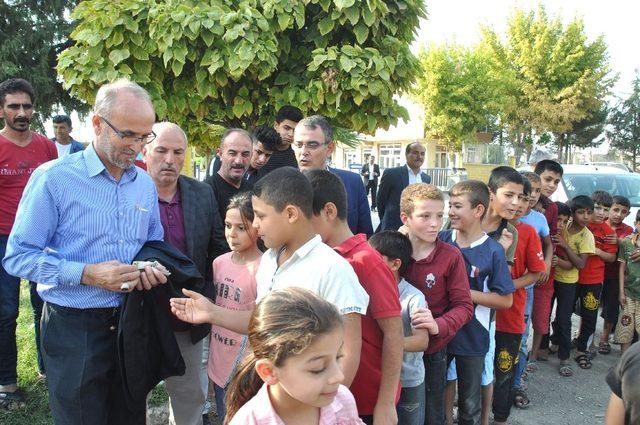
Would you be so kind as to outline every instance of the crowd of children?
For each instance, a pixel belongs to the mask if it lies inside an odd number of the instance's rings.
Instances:
[[[589,370],[595,352],[609,355],[611,333],[626,352],[640,326],[640,247],[637,233],[623,222],[631,207],[628,199],[601,191],[575,197],[566,204],[549,200],[562,178],[563,168],[551,159],[538,162],[533,172],[520,172],[505,166],[494,168],[487,184],[472,179],[452,186],[446,223],[444,194],[433,185],[413,183],[403,191],[400,202],[402,229],[377,233],[370,238],[352,233],[347,222],[347,194],[339,178],[325,169],[302,173],[288,168],[276,169],[258,182],[252,192],[238,195],[228,205],[224,232],[232,251],[213,263],[217,295],[215,304],[197,293],[184,291],[188,297],[171,299],[172,311],[183,321],[212,324],[209,375],[214,384],[218,415],[231,424],[419,424],[440,425],[453,422],[453,406],[457,389],[458,424],[507,423],[512,407],[525,408],[531,404],[523,383],[551,353],[558,353],[560,376],[572,376],[575,366]],[[598,343],[593,340],[601,303],[605,329]],[[608,378],[612,388],[621,388],[623,373],[619,369]],[[572,338],[571,318],[574,311],[581,317],[576,337]],[[532,327],[534,343],[526,345]]]

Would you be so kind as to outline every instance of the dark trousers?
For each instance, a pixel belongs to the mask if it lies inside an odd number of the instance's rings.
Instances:
[[[558,346],[558,359],[563,360],[570,358],[571,346],[571,318],[575,305],[575,296],[577,284],[564,283],[556,280],[554,284],[557,305],[556,306],[556,314],[554,324],[554,332],[551,338],[551,342]]]
[[[118,309],[76,309],[45,303],[42,319],[42,347],[44,362],[47,369],[47,380],[51,412],[56,425],[74,425],[78,424],[105,425],[145,425],[145,404],[131,408],[125,401],[120,371],[117,362],[116,342],[118,319]]]
[[[602,284],[587,285],[583,284],[578,284],[576,290],[576,297],[579,304],[579,312],[581,319],[580,332],[576,342],[577,351],[586,352],[593,336],[595,335],[600,296],[602,289]]]
[[[456,367],[458,394],[458,424],[463,425],[479,425],[481,422],[481,414],[482,402],[481,393],[482,375],[484,368],[484,364],[485,356],[473,356],[453,355],[449,354],[448,359],[449,364],[455,357],[456,363]]]
[[[368,196],[370,191],[371,193],[371,208],[375,208],[376,206],[377,185],[377,184],[374,180],[370,180],[366,186],[366,195]]]
[[[425,425],[445,425],[444,399],[444,395],[446,384],[447,358],[446,347],[435,353],[431,354],[424,354],[423,359],[425,367],[425,403],[426,407]]]
[[[601,317],[603,317],[606,322],[611,323],[615,325],[617,323],[619,314],[619,285],[617,279],[604,279],[601,295],[601,300],[602,308]]]
[[[33,314],[35,334],[35,344],[37,352],[37,360],[39,372],[44,375],[45,373],[44,363],[42,358],[40,333],[41,333],[41,319],[44,302],[37,292],[37,282],[29,282],[30,288],[30,298]]]
[[[502,332],[497,331],[495,337],[496,343],[494,363],[495,379],[492,407],[495,421],[502,422],[506,422],[509,417],[515,394],[515,389],[514,385],[519,358],[518,358],[522,339],[522,335]]]

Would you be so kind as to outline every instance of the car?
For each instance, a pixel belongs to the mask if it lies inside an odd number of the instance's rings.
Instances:
[[[623,222],[633,227],[636,215],[640,207],[640,174],[632,173],[615,167],[592,165],[582,165],[562,164],[564,172],[558,188],[551,198],[554,201],[567,202],[567,200],[579,195],[585,195],[589,196],[596,190],[603,190],[609,193],[613,196],[620,195],[628,198],[631,205],[631,212]]]
[[[618,168],[625,171],[632,172],[633,172],[633,170],[625,164],[616,162],[588,162],[583,165],[600,166],[602,166]]]

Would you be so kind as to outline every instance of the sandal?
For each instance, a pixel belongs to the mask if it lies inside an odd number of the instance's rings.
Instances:
[[[591,360],[590,360],[588,355],[586,354],[580,354],[575,357],[575,360],[578,364],[581,369],[590,369],[592,366]]]
[[[563,364],[561,364],[559,368],[559,374],[564,377],[569,377],[573,375],[573,370],[571,366],[569,364],[565,363]]]
[[[539,367],[536,360],[531,360],[529,361],[528,361],[526,366],[526,370],[528,373],[532,373],[538,371]]]
[[[13,392],[0,392],[0,409],[14,410],[21,409],[26,407],[25,398],[23,393],[21,390],[17,390]]]
[[[599,346],[598,347],[598,353],[601,354],[606,355],[611,353],[611,344],[610,346],[609,342],[600,342]]]
[[[513,403],[516,408],[521,409],[527,409],[530,405],[530,400],[527,395],[525,391],[521,388],[517,388],[515,391]]]

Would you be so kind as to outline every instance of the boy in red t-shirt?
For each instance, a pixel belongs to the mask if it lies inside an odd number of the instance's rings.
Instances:
[[[619,268],[617,262],[605,264],[605,273],[601,297],[602,308],[601,315],[604,320],[604,324],[598,348],[599,354],[609,354],[611,351],[609,340],[613,327],[618,321],[619,309]],[[614,196],[612,205],[606,222],[616,233],[615,238],[612,236],[605,239],[605,242],[618,244],[621,240],[632,234],[634,229],[622,221],[629,215],[631,207],[629,199],[623,196]]]
[[[412,245],[413,253],[409,266],[403,277],[424,294],[430,311],[426,310],[413,316],[413,324],[415,328],[429,329],[430,335],[429,345],[423,357],[425,368],[426,417],[425,424],[444,424],[444,397],[447,367],[447,345],[461,328],[471,320],[474,314],[474,306],[471,299],[469,283],[464,258],[457,248],[438,239],[438,232],[442,228],[444,211],[444,196],[438,188],[430,184],[418,183],[409,185],[401,194],[400,207],[401,217]]]
[[[579,334],[576,340],[576,353],[575,360],[582,369],[589,369],[591,365],[591,356],[588,352],[596,327],[600,296],[605,270],[605,263],[612,263],[616,261],[617,243],[606,242],[615,235],[615,231],[606,223],[613,200],[610,194],[599,189],[591,195],[594,205],[594,210],[589,223],[587,227],[593,235],[596,247],[594,255],[588,255],[584,268],[579,270],[578,286],[576,290],[576,298],[580,300],[580,312],[581,320]]]
[[[381,423],[397,422],[396,404],[400,395],[400,374],[403,356],[403,344],[404,338],[398,287],[395,277],[380,254],[368,244],[364,234],[353,235],[347,223],[347,195],[343,184],[339,177],[326,170],[312,170],[305,173],[313,188],[313,214],[312,221],[315,229],[325,243],[333,248],[350,263],[363,287],[370,297],[366,315],[362,317],[362,348],[359,367],[350,388],[355,398],[359,414],[366,424],[372,424],[374,420]]]
[[[527,179],[523,179],[524,186],[523,190],[524,196],[511,223],[515,226],[518,232],[518,239],[514,263],[511,269],[511,276],[516,290],[513,296],[513,302],[510,308],[496,311],[495,381],[493,399],[493,411],[496,424],[506,423],[509,416],[512,404],[522,408],[527,407],[529,403],[528,395],[520,388],[515,388],[514,383],[517,370],[516,363],[522,338],[526,326],[525,317],[525,308],[527,297],[525,288],[536,283],[545,272],[547,268],[543,257],[541,241],[536,231],[532,226],[518,221],[529,209],[529,195],[531,191],[531,184]]]

